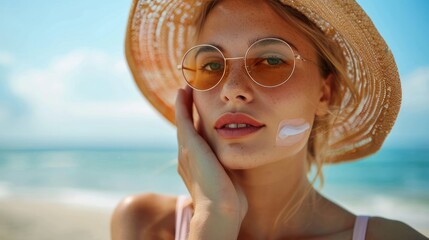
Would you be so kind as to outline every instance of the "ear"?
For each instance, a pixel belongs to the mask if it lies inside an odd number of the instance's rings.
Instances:
[[[334,74],[330,73],[326,78],[322,79],[322,82],[320,90],[320,96],[318,106],[316,112],[316,116],[324,116],[328,113],[329,107],[331,100],[332,92],[333,84],[332,86],[335,77]]]

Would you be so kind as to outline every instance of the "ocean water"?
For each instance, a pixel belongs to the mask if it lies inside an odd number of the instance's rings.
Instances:
[[[74,204],[113,209],[117,202],[125,196],[145,192],[155,192],[167,194],[186,194],[187,191],[176,170],[176,160],[177,154],[175,150],[151,151],[147,150],[131,151],[120,150],[66,151],[0,151],[0,198],[18,198]],[[429,150],[419,149],[410,150],[388,149],[383,149],[376,154],[360,161],[324,167],[325,185],[320,191],[325,195],[356,214],[376,215],[401,220],[419,229],[429,229]]]

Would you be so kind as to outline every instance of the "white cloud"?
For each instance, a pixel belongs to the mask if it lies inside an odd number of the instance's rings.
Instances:
[[[32,108],[37,117],[45,120],[49,119],[52,115],[63,115],[71,117],[95,117],[99,115],[100,117],[116,116],[118,114],[133,115],[137,113],[143,114],[154,115],[148,106],[142,100],[134,86],[130,76],[122,59],[115,59],[102,52],[97,51],[79,50],[70,53],[53,61],[53,63],[45,69],[33,69],[16,74],[11,77],[10,86],[14,94],[25,100]]]
[[[102,138],[109,139],[113,142],[131,140],[148,141],[174,136],[173,128],[163,120],[143,98],[134,83],[129,73],[124,58],[117,59],[101,51],[87,50],[77,50],[56,59],[48,66],[42,69],[32,69],[14,74],[10,77],[8,83],[13,95],[25,102],[28,107],[30,115],[20,122],[18,127],[14,122],[5,123],[3,120],[4,129],[11,129],[8,135],[5,131],[2,137],[23,135],[28,138],[68,139],[72,138],[77,141]],[[0,115],[6,116],[7,112]]]
[[[14,58],[10,53],[6,52],[0,50],[0,66],[2,65],[7,66],[11,65],[14,61]]]
[[[429,111],[429,66],[425,67],[419,68],[414,71],[410,74],[404,77],[402,81],[403,93],[403,109],[406,109],[407,113],[409,111],[417,112],[422,111]]]

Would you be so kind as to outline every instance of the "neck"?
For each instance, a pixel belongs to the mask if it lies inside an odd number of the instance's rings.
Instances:
[[[305,164],[305,155],[291,159],[282,160],[253,169],[239,170],[235,170],[232,172],[236,181],[240,184],[246,196],[248,204],[248,211],[242,223],[240,235],[246,235],[251,234],[253,238],[268,239],[272,234],[276,235],[279,229],[285,230],[291,226],[304,226],[306,217],[311,211],[311,199],[316,193],[307,179],[307,168]],[[284,223],[284,218],[288,218],[288,226],[282,226]],[[296,209],[299,208],[299,214],[293,214]]]

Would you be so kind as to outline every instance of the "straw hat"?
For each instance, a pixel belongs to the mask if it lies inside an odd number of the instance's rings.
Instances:
[[[363,97],[357,111],[351,113],[345,110],[340,112],[341,118],[348,120],[339,122],[334,125],[333,133],[328,140],[329,150],[327,162],[333,163],[357,159],[372,154],[379,149],[392,128],[400,108],[401,96],[401,90],[399,77],[393,55],[367,15],[354,0],[281,0],[282,3],[300,11],[336,41],[342,50],[347,63],[347,73],[356,85]],[[136,83],[143,94],[156,109],[167,119],[174,124],[174,106],[177,89],[186,85],[180,72],[176,68],[187,49],[187,43],[194,35],[195,28],[192,24],[193,15],[201,10],[201,0],[158,0],[154,1],[142,0],[133,0],[126,35],[126,57]],[[347,91],[341,105],[345,109],[351,102]]]

